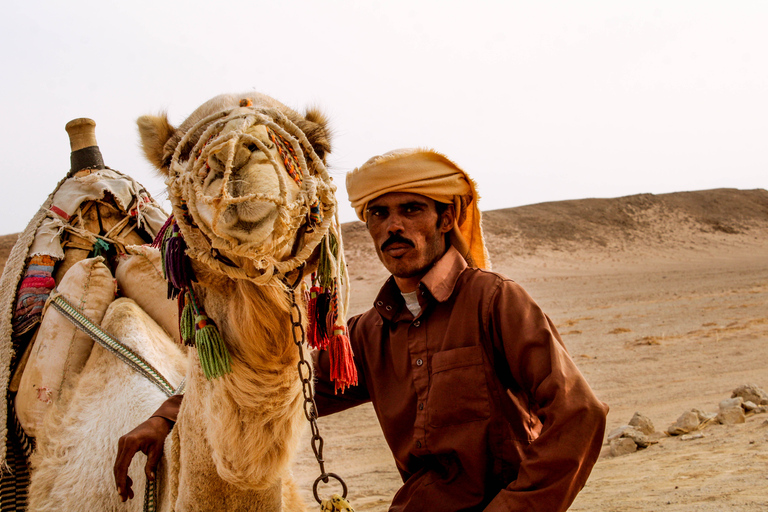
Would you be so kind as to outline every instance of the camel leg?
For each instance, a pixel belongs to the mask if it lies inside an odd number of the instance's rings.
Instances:
[[[143,469],[146,458],[140,454],[133,461],[129,472],[137,497],[125,504],[121,503],[114,484],[112,468],[116,454],[118,438],[146,419],[165,400],[165,395],[153,384],[135,372],[111,353],[96,344],[81,374],[63,394],[61,401],[46,417],[33,457],[29,499],[29,511],[78,510],[123,511],[141,511],[145,481]],[[150,362],[172,383],[177,384],[182,380],[186,359],[179,346],[172,342],[160,327],[130,299],[118,299],[110,305],[101,327]]]

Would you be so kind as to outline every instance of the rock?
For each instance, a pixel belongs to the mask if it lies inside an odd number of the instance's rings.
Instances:
[[[732,393],[731,398],[741,397],[745,402],[750,401],[758,405],[768,405],[768,395],[765,391],[753,384],[747,384],[737,387]]]
[[[687,434],[680,436],[680,440],[685,441],[700,439],[704,438],[704,434],[700,432],[698,432],[691,434]]]
[[[750,401],[745,401],[741,404],[746,413],[747,412],[754,412],[758,407],[754,402]]]
[[[615,457],[628,454],[637,451],[637,444],[631,439],[623,437],[619,437],[611,441],[610,445],[610,449],[611,455]]]
[[[635,442],[638,447],[644,448],[657,441],[651,441],[648,436],[639,430],[631,426],[624,430],[621,437],[630,439]]]
[[[718,422],[722,424],[731,424],[744,423],[746,420],[746,416],[742,406],[743,402],[743,398],[740,396],[728,399],[721,401],[719,405],[720,411],[717,416]]]
[[[649,435],[654,433],[655,429],[653,424],[649,418],[638,412],[636,412],[630,421],[629,425],[635,428],[644,434]]]
[[[610,442],[621,437],[626,429],[631,428],[633,428],[628,425],[625,425],[618,427],[610,432],[607,437],[607,444],[610,444]]]
[[[671,435],[682,435],[698,429],[700,423],[699,416],[695,411],[689,411],[684,413],[678,418],[674,424],[669,427],[667,431]]]
[[[714,421],[717,417],[717,413],[707,413],[699,409],[694,408],[690,411],[695,412],[699,420],[699,429],[706,425]]]

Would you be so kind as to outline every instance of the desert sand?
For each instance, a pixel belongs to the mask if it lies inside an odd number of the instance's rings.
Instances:
[[[659,431],[664,431],[684,412],[696,407],[710,413],[740,384],[753,383],[768,391],[768,190],[717,190],[558,202],[485,212],[484,227],[494,269],[520,282],[555,322],[570,352],[600,399],[610,405],[607,432],[628,422],[636,411],[648,416]],[[755,414],[743,424],[710,426],[701,431],[703,438],[687,440],[672,436],[635,453],[612,458],[606,446],[587,484],[571,507],[571,511],[768,511],[768,414]],[[341,475],[348,482],[350,500],[357,511],[384,511],[401,482],[370,404],[319,420],[327,470]],[[352,314],[366,310],[388,274],[376,257],[362,223],[345,224],[344,237],[352,285]],[[303,441],[294,471],[308,502],[312,502],[312,484],[319,473],[307,436]],[[0,238],[0,264],[15,238],[8,236]],[[321,495],[338,488],[320,485]]]
[[[571,354],[600,399],[611,406],[606,431],[627,424],[637,410],[650,418],[658,431],[665,431],[682,413],[696,407],[710,413],[740,384],[753,383],[768,391],[768,191],[714,190],[710,191],[559,202],[486,212],[483,225],[495,270],[515,279],[534,297],[558,327]],[[636,453],[612,458],[606,446],[588,482],[572,506],[571,511],[768,511],[768,413],[749,416],[745,424],[710,426],[701,431],[703,438],[685,441],[673,436]],[[370,406],[363,406],[320,420],[327,469],[340,474],[348,483],[350,500],[357,511],[384,511],[401,482]],[[352,314],[368,309],[388,273],[378,262],[362,223],[346,224],[344,233],[353,290]],[[295,471],[304,489],[310,489],[319,470],[306,440]]]

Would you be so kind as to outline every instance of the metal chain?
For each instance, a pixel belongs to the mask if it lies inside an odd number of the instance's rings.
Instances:
[[[347,485],[341,477],[334,473],[327,473],[325,469],[325,462],[323,458],[323,447],[324,441],[320,434],[317,422],[317,411],[312,383],[313,377],[312,365],[307,361],[303,347],[306,341],[306,335],[302,320],[302,311],[296,300],[295,286],[289,289],[291,300],[291,329],[294,341],[299,351],[298,373],[301,380],[304,399],[304,415],[309,422],[312,434],[311,445],[320,468],[320,475],[313,484],[313,493],[317,503],[323,503],[318,494],[318,486],[320,482],[328,483],[330,478],[337,480],[342,487],[344,499],[347,495]]]

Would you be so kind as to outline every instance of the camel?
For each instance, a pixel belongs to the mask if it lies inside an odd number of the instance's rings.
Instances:
[[[338,324],[343,322],[346,280],[334,193],[335,188],[323,164],[330,149],[327,121],[316,109],[300,114],[269,97],[255,93],[219,96],[203,104],[176,129],[164,115],[141,117],[138,122],[144,153],[166,178],[174,219],[166,227],[164,253],[170,293],[206,315],[209,325],[217,326],[222,345],[206,352],[200,339],[186,354],[130,299],[117,299],[108,309],[101,326],[142,356],[175,383],[185,374],[186,389],[178,420],[166,442],[164,456],[158,475],[158,510],[195,511],[219,510],[306,511],[290,472],[290,461],[305,423],[302,383],[297,372],[299,353],[292,334],[292,302],[306,312],[304,294],[292,287],[325,261],[340,292],[336,311]],[[119,437],[147,418],[165,398],[159,390],[96,345],[84,369],[46,423],[33,456],[29,503],[29,510],[142,510],[140,498],[121,504],[110,472]],[[129,472],[138,495],[144,487],[143,457],[136,457]],[[187,247],[171,246],[173,237],[183,240]]]

